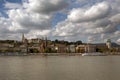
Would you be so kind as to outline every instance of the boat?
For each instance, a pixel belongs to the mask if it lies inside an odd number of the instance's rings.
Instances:
[[[83,56],[105,56],[107,55],[99,52],[95,52],[93,53],[85,53],[81,55]]]

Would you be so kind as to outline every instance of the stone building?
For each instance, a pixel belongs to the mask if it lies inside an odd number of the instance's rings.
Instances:
[[[66,53],[67,51],[67,46],[63,44],[56,44],[55,47],[56,52],[59,53]]]
[[[89,53],[96,52],[96,46],[95,45],[87,44],[85,45],[78,45],[76,48],[76,52],[85,53]]]
[[[76,51],[75,45],[69,45],[69,52],[73,53],[77,52]]]

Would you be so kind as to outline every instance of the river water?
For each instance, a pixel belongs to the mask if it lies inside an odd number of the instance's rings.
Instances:
[[[0,59],[0,80],[120,80],[120,56],[84,56],[86,57],[78,56],[50,56],[46,57],[36,56],[1,56]]]

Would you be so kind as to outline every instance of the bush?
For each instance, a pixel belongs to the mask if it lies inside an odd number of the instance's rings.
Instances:
[[[38,49],[30,49],[30,51],[28,52],[33,53],[39,53]]]

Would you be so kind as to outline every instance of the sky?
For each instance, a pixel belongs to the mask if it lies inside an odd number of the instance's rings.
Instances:
[[[111,39],[112,42],[120,43],[120,0],[0,0],[0,39],[4,40],[8,39],[13,40],[13,39],[17,40],[21,40],[21,35],[25,33],[26,38],[30,39],[33,38],[37,38],[48,37],[48,39],[55,40],[55,39],[71,41],[76,41],[81,40],[84,42],[99,43],[104,42],[108,39]]]

